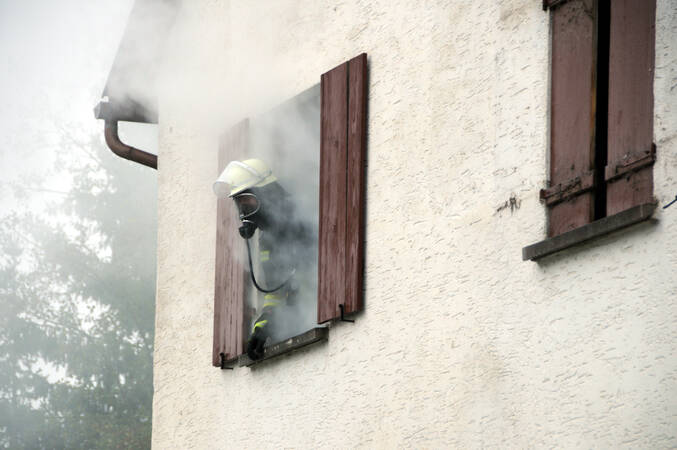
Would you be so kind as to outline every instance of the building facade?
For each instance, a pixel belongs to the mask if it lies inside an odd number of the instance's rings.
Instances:
[[[677,1],[657,0],[655,18],[655,70],[653,78],[653,193],[658,205],[649,219],[533,261],[523,259],[523,248],[547,238],[548,208],[539,198],[539,191],[547,187],[550,163],[552,16],[536,0],[455,0],[420,2],[389,0],[259,2],[218,0],[181,3],[168,39],[159,90],[158,276],[154,366],[153,447],[160,448],[619,447],[663,448],[677,446],[677,205],[662,209],[677,193]],[[319,83],[321,74],[363,52],[368,54],[368,104],[366,149],[363,311],[352,317],[355,323],[329,321],[328,340],[253,366],[222,370],[212,366],[217,201],[210,186],[218,174],[218,137],[234,123],[263,112]]]

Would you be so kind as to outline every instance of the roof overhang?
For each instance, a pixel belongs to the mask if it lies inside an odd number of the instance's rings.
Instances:
[[[128,21],[99,103],[94,110],[96,118],[108,121],[124,121],[148,123],[157,123],[158,74],[160,70],[168,35],[175,18],[177,9],[177,0],[136,0],[131,11]]]

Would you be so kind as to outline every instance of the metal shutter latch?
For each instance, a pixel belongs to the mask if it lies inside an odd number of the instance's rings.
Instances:
[[[612,182],[616,180],[646,167],[654,164],[656,160],[656,148],[655,144],[652,144],[650,149],[640,153],[631,153],[627,154],[620,160],[607,165],[605,168],[605,180],[608,182]]]
[[[545,201],[546,205],[551,206],[571,199],[579,195],[591,190],[595,187],[594,171],[589,171],[573,178],[565,182],[558,184],[547,189],[540,189],[540,199]]]

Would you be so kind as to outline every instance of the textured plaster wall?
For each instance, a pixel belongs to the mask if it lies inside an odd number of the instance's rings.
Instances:
[[[521,247],[545,238],[546,215],[537,193],[546,180],[548,77],[548,16],[535,0],[376,1],[184,1],[172,39],[160,120],[158,294],[157,299],[153,427],[154,448],[541,447],[677,447],[677,205],[657,212],[655,223],[641,225],[535,263],[521,261]],[[329,342],[254,368],[223,371],[211,367],[216,202],[209,186],[216,175],[217,134],[233,122],[319,82],[319,74],[364,51],[370,54],[365,309],[354,324],[339,323],[331,328]],[[659,154],[655,169],[655,194],[661,206],[677,194],[677,0],[658,0],[654,131]],[[503,207],[513,196],[517,207]]]

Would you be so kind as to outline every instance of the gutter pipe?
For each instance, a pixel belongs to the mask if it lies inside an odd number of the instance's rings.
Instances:
[[[112,152],[121,157],[157,170],[157,155],[143,151],[123,143],[118,136],[118,120],[108,119],[105,122],[105,141]]]
[[[153,124],[158,122],[157,117],[157,113],[144,107],[139,103],[128,100],[124,104],[101,101],[94,109],[94,114],[97,119],[101,119],[105,121],[104,133],[106,143],[113,153],[121,157],[157,170],[157,155],[141,150],[123,143],[120,139],[118,133],[118,121],[124,121]]]

